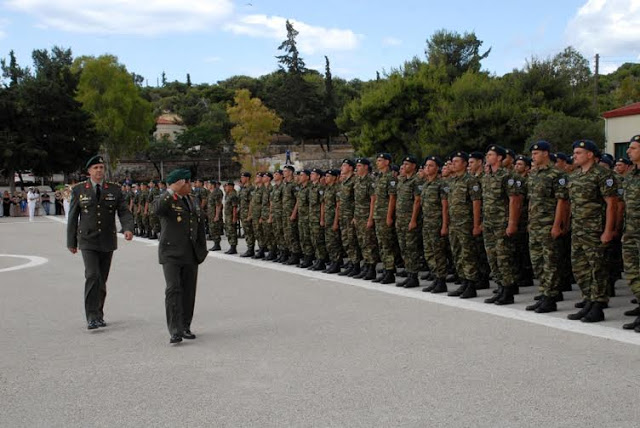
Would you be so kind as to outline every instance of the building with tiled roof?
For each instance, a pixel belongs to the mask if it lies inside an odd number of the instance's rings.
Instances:
[[[621,157],[626,157],[626,151],[631,137],[640,133],[640,102],[605,112],[602,115],[605,121],[605,141],[606,151],[613,154],[616,158]]]
[[[183,124],[182,120],[179,115],[172,113],[165,113],[156,118],[156,130],[153,134],[155,138],[159,140],[163,138],[167,138],[171,141],[175,141],[176,136],[184,131],[186,128]]]

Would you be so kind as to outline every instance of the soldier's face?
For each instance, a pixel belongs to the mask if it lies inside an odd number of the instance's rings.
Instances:
[[[517,160],[514,168],[516,172],[523,175],[527,168],[527,166],[525,162],[521,160]]]
[[[586,164],[591,160],[593,160],[593,152],[590,151],[583,148],[574,148],[573,154],[574,164],[576,167],[580,167]]]
[[[91,179],[95,182],[101,182],[104,178],[105,172],[105,168],[104,164],[96,164],[91,166],[88,170]]]
[[[630,144],[626,152],[629,159],[635,164],[639,164],[640,162],[640,143],[634,141],[634,142],[630,143]],[[574,161],[575,163],[575,158]]]
[[[435,161],[430,160],[428,161],[427,161],[423,169],[423,170],[427,177],[435,177],[438,173],[438,166]]]
[[[514,160],[510,155],[507,155],[502,161],[502,166],[506,168],[510,168],[513,166]]]
[[[533,150],[531,153],[532,161],[534,165],[539,166],[543,165],[545,164],[547,159],[548,159],[548,152],[540,150]]]
[[[459,157],[455,157],[454,159],[453,157],[451,164],[451,168],[454,173],[461,173],[465,171],[467,167],[468,163],[463,158]]]
[[[474,158],[470,158],[469,161],[468,165],[468,169],[472,172],[479,172],[482,168],[482,162],[478,159]],[[490,152],[487,155],[487,162],[490,161],[488,157]]]
[[[376,161],[376,168],[380,171],[386,171],[389,166],[389,162],[387,159],[381,158],[377,158]]]
[[[326,174],[328,175],[325,175],[325,181],[327,185],[331,185],[335,183],[336,179],[336,177],[330,174]]]
[[[405,161],[406,162],[403,162],[404,171],[407,176],[412,175],[416,170],[416,166],[414,163]]]
[[[622,162],[617,162],[614,168],[615,172],[619,174],[623,175],[627,172],[628,168],[626,164]]]
[[[319,181],[320,176],[319,174],[315,172],[311,172],[311,174],[310,178],[313,183],[315,183]]]
[[[351,173],[353,171],[353,167],[346,163],[343,163],[341,166],[341,174],[347,175]]]
[[[284,179],[289,180],[292,175],[292,171],[289,169],[287,168],[283,170]]]

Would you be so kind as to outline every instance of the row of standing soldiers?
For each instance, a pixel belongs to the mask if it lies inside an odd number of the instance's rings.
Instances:
[[[215,212],[222,212],[230,245],[229,254],[236,254],[238,221],[242,223],[248,250],[240,256],[265,259],[310,269],[388,284],[396,283],[396,276],[404,277],[395,285],[407,288],[419,287],[421,278],[433,281],[423,291],[463,298],[476,298],[478,289],[488,288],[491,277],[499,286],[485,303],[503,305],[512,304],[520,286],[532,286],[534,277],[539,280],[539,293],[527,310],[543,313],[555,311],[565,292],[575,280],[581,290],[582,300],[575,305],[580,311],[568,315],[569,319],[593,322],[604,320],[604,311],[623,269],[621,237],[624,229],[624,269],[635,297],[640,297],[640,283],[637,234],[640,229],[640,173],[632,164],[636,148],[640,164],[640,135],[631,139],[628,158],[614,160],[612,156],[601,153],[593,142],[581,139],[573,144],[573,156],[551,153],[551,145],[543,140],[532,145],[530,158],[493,144],[483,153],[453,152],[445,162],[434,155],[421,162],[413,156],[406,156],[399,167],[393,168],[391,154],[381,153],[376,156],[376,174],[368,158],[344,159],[339,170],[306,169],[297,172],[290,165],[273,173],[258,173],[253,179],[249,172],[242,173],[239,193],[232,182],[226,184],[224,206]],[[639,317],[623,327],[640,331],[640,311],[639,307],[624,314]],[[448,281],[460,284],[456,290],[448,290]],[[419,278],[419,271],[429,271],[427,275]],[[384,270],[375,270],[380,261]]]

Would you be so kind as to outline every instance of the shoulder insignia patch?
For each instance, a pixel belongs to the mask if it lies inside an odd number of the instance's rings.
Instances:
[[[393,180],[389,182],[389,183],[391,187],[395,187],[396,183],[397,182]]]
[[[515,180],[513,179],[509,179],[508,181],[508,185],[511,186],[513,186],[515,182]]]
[[[566,184],[566,179],[564,178],[560,178],[558,181],[558,182],[561,186],[565,186]]]
[[[614,180],[611,178],[610,178],[606,180],[606,186],[608,187],[612,187],[614,183]]]
[[[474,185],[472,188],[474,192],[475,190],[475,192],[479,191],[479,187],[478,185]]]

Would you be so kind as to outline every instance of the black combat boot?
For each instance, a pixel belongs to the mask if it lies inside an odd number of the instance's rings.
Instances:
[[[291,253],[290,257],[289,258],[285,263],[285,265],[289,265],[294,266],[298,265],[300,260],[300,254],[298,253]]]
[[[638,307],[632,310],[626,311],[624,313],[625,316],[640,316],[640,306],[638,306]]]
[[[475,282],[471,281],[467,281],[467,286],[464,291],[460,296],[461,300],[462,299],[474,298],[477,297],[476,284]]]
[[[376,271],[381,274],[375,278],[371,281],[375,283],[380,283],[381,281],[384,277],[387,271],[387,269],[383,269],[382,272]]]
[[[395,283],[395,277],[394,270],[392,269],[390,270],[386,270],[386,271],[383,277],[379,282],[382,284],[390,284]]]
[[[365,280],[375,280],[376,278],[376,270],[375,268],[376,264],[374,263],[372,264],[370,264],[369,267],[367,274],[362,278]]]
[[[542,295],[541,294],[541,298],[535,301],[534,302],[534,303],[525,307],[525,310],[528,311],[534,311],[539,308],[542,304],[547,298],[546,296]]]
[[[366,263],[364,263],[361,270],[358,274],[353,275],[353,278],[357,279],[361,279],[365,277],[367,275],[370,268],[370,265]]]
[[[289,252],[286,250],[282,250],[279,254],[278,258],[273,262],[280,263],[285,263],[289,256]]]
[[[321,271],[326,269],[326,261],[324,260],[318,260],[316,265],[310,270],[317,271]]]
[[[220,251],[221,249],[219,240],[218,242],[214,242],[214,245],[208,250],[211,251]]]
[[[350,272],[346,275],[349,277],[354,277],[360,274],[362,271],[361,267],[359,262],[355,262],[350,270]]]
[[[351,272],[353,269],[353,264],[350,260],[344,267],[346,269],[343,271],[338,273],[339,276],[348,276]]]
[[[254,254],[253,259],[261,259],[265,258],[265,252],[264,248],[260,247],[257,253]]]
[[[273,261],[277,260],[278,256],[278,253],[276,249],[269,251],[267,258],[266,256],[265,259],[267,261]]]
[[[339,262],[333,262],[326,271],[327,274],[331,274],[340,273],[341,271]]]
[[[225,254],[234,255],[232,254],[237,254],[236,245],[231,245],[229,249],[229,250],[226,251]]]
[[[320,259],[315,259],[317,260],[314,260],[313,264],[306,269],[310,270],[315,270],[315,269],[318,265],[320,261]]]
[[[431,291],[431,293],[435,294],[444,293],[448,291],[447,284],[445,278],[440,278],[435,280],[435,286]]]
[[[491,304],[493,304],[497,302],[501,297],[504,292],[504,289],[506,289],[502,286],[498,286],[498,292],[491,297],[484,300],[484,303]]]
[[[303,261],[302,259],[301,263],[297,266],[303,269],[305,269],[313,265],[313,257],[311,256],[304,256]]]
[[[420,286],[419,280],[417,271],[414,273],[408,273],[407,281],[404,285],[403,287],[406,288],[415,288]]]
[[[495,302],[496,305],[506,305],[513,304],[514,302],[514,295],[516,290],[516,286],[506,286],[502,288],[504,290],[502,294]]]
[[[249,257],[253,257],[254,255],[254,249],[252,248],[248,248],[245,253],[244,253],[239,256],[245,258]]]
[[[435,279],[435,278],[432,272],[428,271],[426,272],[420,276],[420,279],[423,280],[431,281]]]
[[[459,277],[455,272],[454,274],[447,275],[446,280],[449,283],[461,284]]]
[[[407,273],[407,276],[402,280],[399,281],[401,282],[396,283],[396,287],[403,287],[408,283],[409,279],[409,273]]]
[[[148,238],[152,240],[157,240],[158,238],[158,234],[156,232],[152,232],[151,236]]]
[[[590,300],[584,299],[583,300],[579,302],[574,305],[575,308],[584,308]]]
[[[585,316],[581,318],[582,322],[590,323],[604,321],[605,319],[602,302],[593,302],[589,311]]]
[[[476,290],[489,289],[490,287],[490,282],[488,277],[487,277],[480,279],[476,284]]]
[[[633,322],[629,323],[623,325],[623,329],[632,330],[633,330],[638,326],[640,326],[640,316],[638,316]]]
[[[437,285],[438,280],[436,279],[435,279],[426,287],[425,287],[421,290],[424,292],[432,292],[432,290],[434,290]]]
[[[458,297],[462,295],[466,289],[468,284],[467,280],[461,280],[461,284],[458,289],[455,290],[447,293],[448,296],[454,297]]]
[[[571,320],[579,320],[581,319],[588,314],[590,310],[592,305],[592,301],[584,300],[585,304],[579,312],[571,314],[570,314],[566,317]]]
[[[548,313],[557,311],[557,308],[556,299],[552,297],[545,297],[539,301],[540,303],[538,307],[535,310],[536,313]]]

